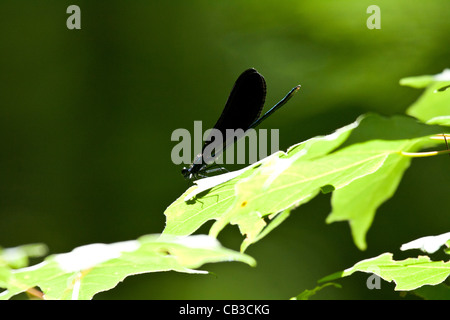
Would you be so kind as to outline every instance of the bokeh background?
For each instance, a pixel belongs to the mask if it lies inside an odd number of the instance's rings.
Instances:
[[[155,1],[23,1],[1,0],[0,8],[0,246],[8,247],[37,242],[47,243],[50,253],[63,253],[83,244],[131,240],[148,233],[160,233],[164,227],[164,211],[188,186],[169,156],[175,143],[170,140],[172,131],[178,128],[193,130],[193,120],[203,120],[205,126],[214,124],[238,75],[247,68],[254,67],[265,76],[268,87],[266,107],[273,105],[295,85],[302,84],[301,91],[279,112],[264,123],[261,128],[280,128],[280,149],[314,136],[328,133],[355,120],[361,113],[374,112],[386,115],[401,114],[422,92],[397,84],[401,77],[438,73],[449,66],[450,2],[445,0],[417,1],[406,0],[392,1],[237,1]],[[379,209],[368,235],[368,249],[362,253],[354,246],[347,223],[324,224],[330,209],[330,195],[323,195],[295,210],[285,223],[247,251],[259,264],[254,268],[238,262],[204,265],[213,275],[191,275],[168,272],[129,277],[115,289],[98,295],[96,299],[286,299],[315,286],[317,279],[389,250],[401,259],[400,244],[419,237],[448,232],[449,157],[415,159],[394,197]],[[365,273],[341,281],[343,289],[326,288],[315,297],[323,299],[396,299],[401,297],[384,281],[380,290],[367,290]],[[235,226],[228,226],[218,238],[227,247],[238,250],[242,238]],[[81,30],[68,30],[66,9],[71,3],[81,7]],[[381,30],[368,30],[366,7],[375,3],[381,8]]]

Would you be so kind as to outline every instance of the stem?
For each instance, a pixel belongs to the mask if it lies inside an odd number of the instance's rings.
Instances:
[[[433,156],[441,154],[450,154],[450,150],[443,150],[439,151],[423,152],[414,152],[416,153],[405,152],[401,151],[401,154],[405,156],[412,157],[424,157]]]

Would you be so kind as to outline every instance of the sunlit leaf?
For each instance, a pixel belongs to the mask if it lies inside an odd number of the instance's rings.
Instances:
[[[349,220],[355,242],[361,249],[365,248],[365,235],[372,221],[376,209],[394,193],[404,172],[412,159],[403,155],[402,151],[415,151],[427,146],[436,145],[436,141],[429,139],[430,135],[442,132],[442,127],[424,125],[409,117],[398,117],[386,118],[375,115],[367,115],[350,125],[342,128],[327,136],[316,137],[294,146],[285,153],[279,152],[274,154],[254,165],[250,166],[235,178],[201,193],[192,199],[185,197],[197,189],[195,185],[165,210],[166,222],[164,233],[182,235],[191,234],[207,221],[215,220],[210,230],[210,235],[214,237],[228,224],[236,224],[245,237],[240,250],[244,250],[251,244],[262,238],[260,235],[269,223],[280,223],[265,217],[274,217],[281,212],[285,212],[282,217],[286,219],[290,210],[310,200],[321,192],[333,192],[333,210],[327,222]]]
[[[432,124],[449,125],[450,107],[450,90],[448,90],[450,83],[450,69],[445,69],[442,73],[432,76],[422,76],[405,78],[400,81],[400,84],[411,86],[417,88],[426,88],[423,93],[413,105],[408,108],[407,113],[408,114],[417,118],[424,122]]]
[[[425,285],[436,285],[445,281],[450,274],[450,262],[438,261],[431,261],[429,257],[425,256],[420,256],[417,258],[410,258],[399,261],[393,260],[393,255],[390,253],[385,253],[376,257],[358,262],[352,267],[340,272],[331,275],[324,278],[319,281],[320,283],[328,281],[332,281],[340,278],[349,276],[358,271],[374,274],[389,282],[394,281],[396,284],[395,290],[400,291],[404,290],[408,291],[416,289]]]
[[[175,271],[187,273],[206,273],[208,272],[195,269],[206,263],[229,261],[240,261],[255,266],[255,261],[251,257],[222,247],[216,239],[203,235],[182,238],[166,236],[149,235],[142,237],[137,240],[121,242],[110,244],[93,244],[79,247],[68,253],[49,256],[41,264],[21,269],[13,270],[5,280],[0,282],[7,290],[0,293],[0,299],[7,299],[17,294],[37,286],[43,291],[45,299],[91,299],[96,293],[111,289],[128,276],[144,273],[166,271]]]

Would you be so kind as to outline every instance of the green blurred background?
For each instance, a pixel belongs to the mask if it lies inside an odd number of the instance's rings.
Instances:
[[[37,242],[47,243],[50,253],[68,252],[77,246],[97,242],[112,242],[134,239],[144,234],[159,233],[164,229],[164,211],[188,186],[169,156],[175,143],[170,140],[172,131],[178,128],[193,130],[193,120],[203,120],[206,127],[214,124],[238,75],[247,68],[254,67],[265,76],[268,87],[266,108],[274,104],[294,86],[301,83],[301,91],[279,112],[264,123],[262,128],[280,128],[280,149],[317,135],[330,133],[368,111],[386,115],[401,114],[422,92],[397,85],[401,77],[437,73],[449,66],[450,2],[446,0],[424,1],[255,1],[64,1],[58,0],[24,1],[2,0],[0,4],[1,49],[0,54],[0,246],[8,247]],[[400,245],[418,237],[448,232],[449,157],[434,157],[414,160],[394,197],[380,208],[368,235],[368,249],[362,253],[354,246],[347,223],[324,224],[330,209],[330,195],[322,195],[294,211],[289,220],[247,251],[259,262],[255,269],[241,263],[210,264],[202,267],[216,275],[191,275],[168,272],[129,277],[115,289],[98,295],[97,299],[286,299],[315,286],[317,279],[389,250],[401,258]],[[341,281],[343,289],[327,288],[315,297],[325,299],[396,299],[400,295],[393,292],[393,285],[383,282],[380,291],[366,288],[367,275],[360,274]],[[238,250],[242,238],[235,226],[228,226],[218,237],[225,246]],[[368,30],[366,7],[375,3],[381,8],[381,30]],[[81,7],[81,30],[68,30],[66,9],[72,3]]]

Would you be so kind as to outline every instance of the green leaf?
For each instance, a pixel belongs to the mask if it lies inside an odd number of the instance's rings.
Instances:
[[[427,123],[428,124],[433,125],[437,125],[450,126],[450,115],[446,116],[440,116],[434,117],[428,120]]]
[[[416,289],[425,285],[436,285],[442,283],[450,274],[450,262],[438,261],[431,261],[429,257],[425,256],[420,256],[417,258],[410,258],[399,261],[392,260],[392,253],[385,253],[376,257],[358,262],[352,267],[340,272],[331,275],[319,280],[319,283],[336,280],[336,279],[349,276],[358,271],[375,274],[389,282],[394,281],[396,284],[395,291],[408,291]]]
[[[411,158],[403,156],[401,152],[414,152],[437,143],[430,140],[429,136],[436,133],[442,132],[443,128],[438,126],[429,126],[422,124],[411,118],[399,116],[388,118],[376,116],[366,117],[359,127],[354,129],[351,135],[344,145],[356,145],[358,149],[376,152],[387,156],[382,166],[373,174],[365,176],[334,192],[332,196],[332,212],[327,218],[328,223],[339,221],[349,221],[354,241],[360,250],[366,248],[365,236],[374,218],[377,208],[394,194],[405,171],[410,166]]]
[[[395,154],[388,156],[382,167],[375,173],[354,181],[347,186],[334,192],[331,199],[332,207],[332,213],[327,217],[326,222],[330,223],[338,221],[349,221],[350,226],[353,239],[357,247],[363,251],[367,246],[365,238],[368,231],[373,221],[377,208],[393,195],[397,188],[405,171],[409,166],[411,159]]]
[[[321,192],[333,192],[332,202],[333,210],[326,222],[349,220],[355,242],[359,248],[365,249],[365,235],[372,222],[375,211],[379,205],[393,195],[404,172],[412,159],[401,154],[405,151],[413,151],[439,143],[428,138],[431,135],[442,132],[442,127],[425,125],[410,117],[399,117],[385,118],[372,114],[361,117],[354,123],[342,128],[327,136],[316,137],[289,148],[286,153],[278,152],[240,172],[238,176],[207,191],[203,190],[193,200],[185,201],[199,186],[194,186],[167,208],[165,234],[189,235],[209,220],[216,220],[208,233],[214,237],[228,224],[236,224],[245,238],[241,246],[242,252],[251,244],[259,240],[264,229],[271,231],[276,225],[268,229],[267,225],[281,220],[267,220],[266,216],[275,217],[283,211],[283,220],[289,216],[286,212],[307,202]],[[366,197],[369,193],[374,197]]]
[[[415,88],[425,88],[431,84],[437,82],[450,81],[450,69],[444,69],[440,74],[432,75],[427,75],[408,77],[402,78],[400,81],[400,85],[409,86]]]
[[[405,78],[400,81],[400,84],[407,85],[417,88],[426,88],[424,92],[414,104],[407,109],[407,114],[412,116],[424,122],[432,124],[449,125],[450,107],[450,90],[447,89],[450,84],[450,69],[446,69],[440,74],[432,76],[424,76]]]
[[[254,259],[249,256],[224,248],[215,239],[202,235],[182,238],[168,236],[160,237],[156,235],[148,235],[133,241],[128,241],[109,244],[92,244],[76,248],[70,253],[51,255],[38,265],[12,271],[7,280],[6,290],[0,293],[0,299],[6,299],[36,286],[40,287],[46,299],[91,299],[96,293],[111,289],[128,276],[142,273],[166,271],[175,271],[189,273],[208,273],[195,269],[206,263],[226,261],[242,261],[252,266],[256,265]]]
[[[407,114],[411,115],[424,122],[433,121],[433,123],[437,123],[442,115],[446,117],[450,115],[450,90],[442,91],[437,90],[444,85],[449,85],[450,81],[443,81],[445,82],[434,83],[427,87],[425,91],[413,105],[407,110]],[[441,124],[445,124],[447,121],[447,118],[443,118],[446,122],[438,123]]]
[[[7,287],[9,282],[11,278],[11,268],[8,267],[8,266],[0,264],[0,288],[4,288]]]
[[[424,76],[419,76],[402,78],[400,81],[400,85],[407,86],[414,88],[424,88],[434,82],[434,76],[430,75],[422,75]]]
[[[247,239],[243,242],[242,251],[249,244],[260,239],[259,235],[266,225],[264,218],[269,215],[275,216],[279,213],[306,202],[317,194],[324,185],[330,184],[330,177],[334,178],[334,187],[347,183],[349,179],[355,179],[376,169],[384,161],[383,157],[378,158],[365,155],[359,156],[360,161],[356,164],[344,154],[334,154],[330,160],[322,158],[345,141],[351,131],[358,123],[354,123],[337,131],[329,136],[314,138],[292,147],[285,153],[279,152],[265,159],[256,165],[251,166],[238,177],[232,180],[213,188],[208,194],[198,197],[196,201],[184,202],[185,196],[197,187],[192,187],[166,210],[166,226],[164,233],[183,235],[192,233],[207,221],[213,219],[217,220],[213,225],[209,234],[215,237],[225,225],[229,223],[238,225],[242,233],[247,235]],[[351,166],[358,166],[360,170],[351,170]],[[331,162],[336,168],[330,167]],[[320,160],[325,163],[319,165]]]

